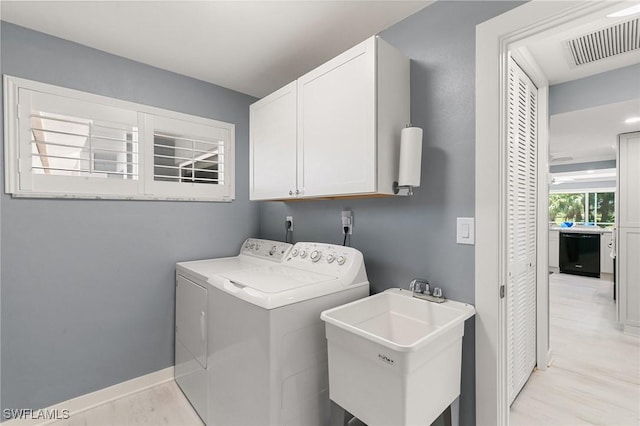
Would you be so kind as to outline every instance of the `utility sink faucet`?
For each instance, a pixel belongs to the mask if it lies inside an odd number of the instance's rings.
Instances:
[[[414,278],[409,285],[409,290],[411,290],[415,296],[416,293],[431,295],[430,286],[429,282],[425,279],[418,278]]]
[[[416,278],[410,282],[409,286],[409,290],[412,291],[413,297],[437,303],[441,303],[446,300],[443,295],[442,289],[438,287],[435,287],[432,294],[429,282],[426,279]]]

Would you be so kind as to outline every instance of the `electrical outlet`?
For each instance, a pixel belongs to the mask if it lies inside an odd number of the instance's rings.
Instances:
[[[286,228],[288,221],[290,224],[290,225],[287,229],[292,232],[294,228],[293,227],[293,216],[286,216],[285,225]]]
[[[353,216],[352,211],[342,211],[341,213],[342,227],[342,233],[352,235],[353,233]],[[346,232],[345,228],[348,228]]]

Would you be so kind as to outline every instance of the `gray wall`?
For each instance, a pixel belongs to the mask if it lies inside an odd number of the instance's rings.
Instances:
[[[243,239],[258,234],[258,204],[248,202],[248,105],[255,99],[242,94],[2,22],[1,27],[1,72],[7,74],[236,124],[236,202],[216,203],[14,199],[3,193],[0,197],[1,241],[1,380],[3,408],[39,408],[171,366],[173,362],[174,296],[174,264],[178,261],[236,254]]]
[[[640,63],[630,66],[568,82],[554,85],[549,87],[549,113],[552,115],[620,102],[636,99],[640,98]]]
[[[474,246],[457,245],[455,241],[456,216],[474,216],[475,198],[475,26],[520,4],[516,2],[438,2],[413,15],[382,33],[383,38],[400,49],[412,60],[411,68],[412,124],[424,128],[422,170],[422,185],[413,197],[397,198],[297,202],[293,203],[265,202],[260,209],[261,237],[283,239],[285,215],[294,215],[294,237],[295,241],[314,240],[335,243],[342,243],[340,212],[344,209],[354,210],[354,232],[351,244],[363,252],[373,293],[391,287],[406,286],[413,277],[424,277],[443,289],[447,297],[470,303],[474,303]],[[473,321],[468,321],[465,330],[463,361],[462,393],[460,401],[460,425],[475,424],[475,409],[474,328]]]

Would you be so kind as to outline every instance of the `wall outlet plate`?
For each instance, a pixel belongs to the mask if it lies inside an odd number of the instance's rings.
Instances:
[[[352,212],[353,211],[347,210],[341,212],[342,229],[342,233],[352,235],[353,233],[353,216]],[[349,228],[347,232],[345,232],[345,228]]]
[[[293,225],[293,216],[286,216],[285,223],[285,228],[288,221],[290,221],[291,225],[287,230],[292,232],[294,228]]]

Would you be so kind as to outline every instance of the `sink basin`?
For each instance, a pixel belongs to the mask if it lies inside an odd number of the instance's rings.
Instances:
[[[329,361],[330,398],[335,402],[370,426],[381,425],[430,425],[460,394],[460,380],[462,341],[464,330],[464,321],[474,315],[475,309],[471,305],[448,300],[443,303],[435,303],[415,298],[410,291],[399,289],[390,289],[382,293],[325,311],[320,316],[325,323]]]

